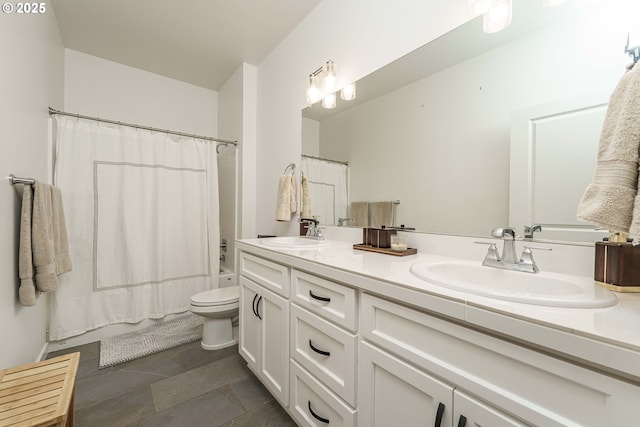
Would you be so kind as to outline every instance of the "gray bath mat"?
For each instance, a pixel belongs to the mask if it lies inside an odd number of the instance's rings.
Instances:
[[[135,359],[184,344],[202,339],[202,325],[204,320],[201,316],[189,315],[143,329],[139,331],[126,333],[101,340],[100,345],[100,358],[99,369],[104,368]]]

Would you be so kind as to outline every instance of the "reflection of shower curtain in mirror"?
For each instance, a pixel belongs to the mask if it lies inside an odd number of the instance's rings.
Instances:
[[[55,116],[57,125],[55,182],[62,190],[68,229],[71,256],[74,261],[74,271],[62,278],[58,291],[51,295],[50,338],[58,340],[113,323],[136,322],[149,318],[160,318],[168,314],[187,311],[192,294],[217,286],[219,254],[219,219],[217,163],[215,144],[203,140],[61,116]]]
[[[311,203],[311,211],[313,216],[317,216],[321,224],[336,225],[337,219],[347,217],[348,197],[349,169],[347,165],[317,159],[302,157],[301,162],[302,173],[307,177],[309,184],[309,188]]]

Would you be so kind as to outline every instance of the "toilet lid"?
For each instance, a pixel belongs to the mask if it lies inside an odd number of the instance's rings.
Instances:
[[[236,302],[239,300],[239,295],[238,286],[233,286],[231,287],[227,287],[209,290],[196,294],[191,297],[191,304],[198,306],[211,306],[224,305]]]

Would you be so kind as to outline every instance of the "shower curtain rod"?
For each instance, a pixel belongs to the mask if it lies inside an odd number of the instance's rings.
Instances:
[[[167,130],[134,124],[100,118],[78,114],[65,112],[53,109],[54,108],[49,107],[49,115],[61,115],[107,123],[136,128],[146,130],[193,138],[217,142],[221,144],[228,145],[238,146],[238,142],[234,141],[210,137]]]
[[[302,154],[301,157],[313,159],[330,162],[344,165],[349,166],[349,162],[347,161],[341,161],[324,158],[307,155]]]

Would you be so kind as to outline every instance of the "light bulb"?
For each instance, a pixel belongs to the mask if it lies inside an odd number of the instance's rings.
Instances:
[[[483,16],[483,28],[485,33],[492,33],[500,31],[504,29],[510,25],[512,18],[512,0],[497,0],[488,12]]]
[[[492,4],[493,0],[468,0],[468,10],[473,16],[477,16],[485,14],[490,8]]]
[[[352,100],[356,98],[356,83],[352,83],[347,85],[341,90],[341,93],[340,98],[343,100],[348,101]]]
[[[324,77],[324,93],[330,93],[334,92],[336,85],[336,64],[330,60],[325,63],[323,67]]]
[[[331,93],[323,98],[322,103],[322,107],[326,109],[332,109],[336,107],[336,95],[335,93]]]
[[[307,88],[307,95],[306,99],[309,104],[312,104],[318,101],[320,93],[317,85],[316,76],[312,73],[309,77]]]

